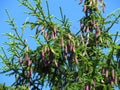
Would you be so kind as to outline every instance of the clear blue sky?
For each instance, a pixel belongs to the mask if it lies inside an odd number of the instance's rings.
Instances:
[[[10,26],[4,21],[8,19],[6,14],[5,11],[6,7],[9,11],[11,16],[14,17],[17,25],[19,27],[21,26],[23,22],[28,16],[24,14],[24,10],[25,11],[27,10],[22,6],[23,7],[19,7],[19,4],[17,0],[2,0],[0,4],[0,46],[3,46],[2,42],[3,43],[4,41],[8,41],[5,36],[4,38],[1,34],[8,32],[11,32]],[[54,16],[59,17],[60,17],[59,8],[59,6],[61,6],[63,10],[63,13],[68,17],[72,24],[72,30],[73,32],[77,32],[79,28],[79,21],[78,21],[84,14],[82,12],[82,5],[78,5],[79,1],[80,0],[47,0],[49,1],[50,9],[51,12]],[[106,10],[105,15],[109,14],[109,13],[118,8],[120,8],[120,0],[105,0],[106,4]],[[0,83],[4,83],[4,81],[7,85],[11,85],[11,84],[14,80],[14,78],[13,77],[9,77],[4,75],[0,75]],[[27,29],[29,33],[28,33],[24,36],[29,39],[29,36],[33,34],[30,29],[29,31],[28,29]],[[116,25],[114,28],[114,30],[120,30],[120,25]],[[32,46],[32,41],[28,40],[28,41],[32,48],[33,44]],[[2,65],[3,64],[0,64],[0,68]],[[31,19],[30,16],[29,19]],[[0,52],[1,54],[1,50]]]

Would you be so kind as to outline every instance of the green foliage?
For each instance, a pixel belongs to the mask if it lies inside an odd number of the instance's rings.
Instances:
[[[18,86],[17,88],[11,87],[9,87],[4,84],[5,85],[0,84],[0,90],[30,90],[26,87],[28,86],[21,85],[23,86]]]
[[[102,90],[110,90],[114,89],[114,86],[120,87],[120,52],[119,54],[120,49],[120,45],[116,43],[118,36],[120,36],[118,32],[114,34],[110,34],[109,32],[113,25],[119,22],[120,14],[120,10],[118,10],[105,17],[102,16],[105,8],[105,4],[103,0],[97,1],[99,0],[80,0],[81,2],[84,1],[83,7],[83,11],[86,15],[80,19],[80,30],[76,33],[71,33],[71,25],[68,18],[64,14],[63,16],[62,8],[60,8],[61,19],[54,17],[50,12],[48,1],[46,1],[47,15],[44,11],[44,9],[42,6],[42,0],[33,0],[34,4],[33,6],[29,0],[18,0],[20,4],[26,7],[30,11],[25,13],[35,18],[36,22],[26,20],[21,27],[22,33],[18,33],[18,29],[15,24],[14,19],[11,18],[6,9],[8,16],[9,20],[7,21],[12,28],[13,33],[7,33],[5,34],[11,42],[5,42],[5,44],[9,46],[8,51],[10,52],[10,56],[6,55],[4,48],[2,48],[3,53],[4,54],[0,56],[5,66],[3,68],[3,73],[9,72],[8,76],[9,75],[15,75],[16,80],[13,84],[16,88],[20,85],[28,85],[28,87],[37,90],[41,89],[45,84],[50,86],[50,88],[54,90],[58,89],[63,90],[63,89],[68,90],[97,90],[101,89]],[[35,35],[31,37],[36,40],[38,46],[35,50],[31,49],[27,43],[27,41],[24,37],[24,32],[26,28],[26,25],[30,25],[30,29],[35,31]],[[58,20],[57,23],[54,21]],[[102,11],[99,9],[102,8]],[[107,50],[107,52],[104,51]]]

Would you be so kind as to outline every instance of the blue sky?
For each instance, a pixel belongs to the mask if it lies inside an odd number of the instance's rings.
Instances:
[[[11,32],[10,26],[4,21],[8,20],[7,16],[5,12],[6,7],[9,10],[11,17],[15,18],[16,25],[19,27],[21,26],[24,21],[28,16],[24,13],[24,11],[28,10],[23,7],[24,6],[19,7],[19,4],[17,0],[2,0],[0,4],[0,46],[3,46],[2,42],[3,43],[4,41],[8,41],[7,38],[2,36],[2,34],[7,32]],[[80,0],[49,0],[49,4],[51,13],[55,16],[58,17],[60,17],[59,8],[59,6],[61,6],[63,10],[63,13],[66,14],[66,15],[69,19],[72,25],[72,32],[77,32],[79,28],[79,19],[84,15],[82,11],[82,5],[78,5],[79,1]],[[106,10],[105,15],[109,14],[109,13],[118,8],[120,8],[120,0],[104,0],[106,3]],[[14,80],[14,78],[13,77],[9,77],[4,75],[0,75],[0,83],[4,83],[4,81],[7,85],[11,85],[11,84]],[[27,37],[28,39],[28,41],[31,47],[33,46],[32,43],[33,42],[29,40],[30,39],[29,36],[32,35],[33,35],[33,31],[29,30],[28,28],[27,31],[30,32],[25,35],[26,39]],[[113,32],[115,30],[117,31],[120,30],[120,25],[115,25],[113,29],[114,29],[113,31],[110,32]],[[32,18],[29,17],[30,21]],[[0,64],[0,68],[1,66],[3,64]],[[45,4],[42,5],[45,7]],[[1,54],[1,50],[0,52]]]

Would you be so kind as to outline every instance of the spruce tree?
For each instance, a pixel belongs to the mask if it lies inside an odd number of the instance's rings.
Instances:
[[[84,16],[79,20],[80,28],[78,32],[76,33],[71,32],[71,25],[69,19],[63,14],[61,6],[60,11],[61,18],[59,19],[52,15],[50,11],[49,5],[47,0],[46,1],[47,14],[46,14],[42,5],[43,1],[41,0],[32,0],[35,2],[31,4],[30,0],[18,0],[22,6],[24,6],[30,11],[26,13],[35,19],[35,21],[30,21],[26,20],[21,27],[21,34],[15,24],[14,18],[11,18],[7,10],[5,11],[8,15],[9,20],[7,21],[12,27],[13,33],[6,33],[6,36],[9,38],[10,42],[5,42],[6,45],[8,45],[8,50],[10,53],[10,55],[7,55],[3,47],[0,49],[3,51],[3,55],[0,55],[3,63],[4,63],[3,72],[1,73],[8,73],[15,76],[15,81],[13,85],[16,89],[20,86],[25,86],[34,90],[41,90],[45,85],[49,85],[51,90],[108,90],[114,90],[115,86],[120,88],[120,45],[116,42],[120,35],[117,31],[114,35],[109,33],[114,24],[119,23],[120,14],[120,10],[118,9],[106,17],[102,15],[105,13],[105,8],[107,4],[102,0],[80,0],[79,2],[80,6],[83,6],[83,10],[80,11],[84,13]],[[24,33],[27,26],[30,26],[30,31],[33,30],[36,34],[32,36],[38,44],[35,49],[30,48],[28,42],[27,44],[27,39],[24,38]],[[35,44],[37,43],[32,43]]]

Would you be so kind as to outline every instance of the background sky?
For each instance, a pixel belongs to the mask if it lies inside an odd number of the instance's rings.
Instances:
[[[16,0],[2,0],[0,3],[0,46],[5,46],[2,44],[4,41],[8,41],[6,37],[5,37],[1,35],[7,32],[12,32],[11,27],[4,21],[8,20],[8,18],[6,14],[5,9],[7,8],[10,13],[11,17],[15,18],[16,26],[17,24],[18,28],[19,28],[28,16],[29,20],[33,20],[34,19],[30,17],[27,15],[23,13],[28,10],[22,6],[19,6],[19,2]],[[54,16],[59,17],[60,17],[59,8],[61,6],[63,10],[63,12],[69,19],[72,25],[72,32],[77,32],[79,29],[79,19],[84,15],[82,11],[82,5],[78,5],[79,1],[80,0],[47,0],[49,1],[50,11]],[[107,15],[114,10],[118,8],[120,8],[120,0],[104,0],[106,3],[106,10],[104,15],[106,16]],[[14,79],[13,77],[9,77],[2,74],[1,76],[0,74],[0,83],[4,83],[4,81],[7,85],[11,85],[13,83]],[[34,47],[33,42],[30,38],[30,34],[31,35],[35,34],[30,30],[28,29],[25,31],[30,33],[26,33],[25,38],[27,38],[29,43],[32,48]],[[114,31],[119,31],[120,29],[120,25],[115,25],[111,31],[111,33],[116,32]],[[1,61],[0,59],[0,67],[2,66]],[[43,7],[45,7],[45,5],[43,2]],[[2,53],[1,50],[0,53]],[[47,90],[46,88],[45,90]]]

